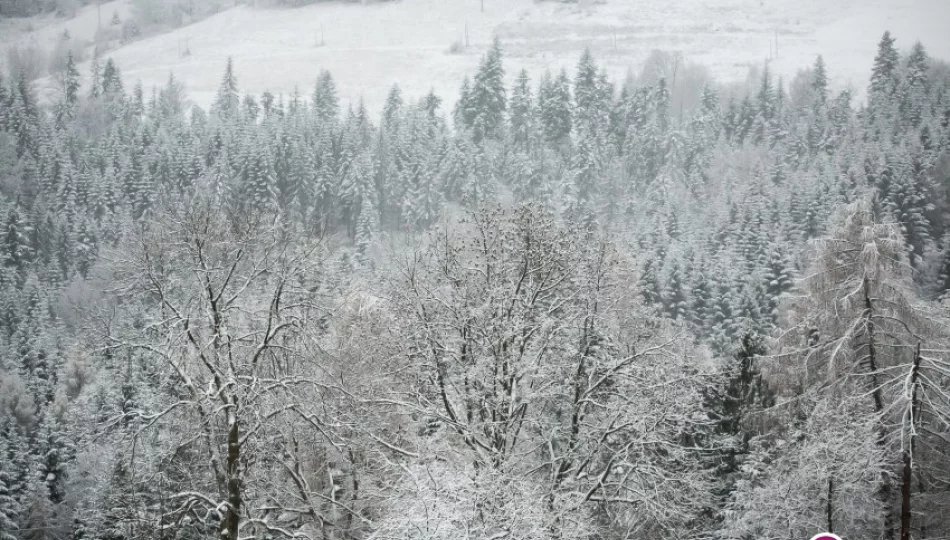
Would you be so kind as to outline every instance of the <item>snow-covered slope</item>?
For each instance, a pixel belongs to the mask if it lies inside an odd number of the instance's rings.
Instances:
[[[257,93],[267,90],[288,95],[296,88],[308,95],[320,69],[331,70],[345,99],[362,96],[371,110],[378,111],[391,84],[398,83],[409,96],[420,96],[431,88],[452,104],[463,76],[471,73],[494,34],[503,38],[510,78],[523,66],[536,76],[545,70],[574,66],[583,48],[590,47],[615,78],[631,69],[637,72],[651,50],[681,51],[687,60],[706,64],[717,77],[742,79],[749,65],[772,58],[773,69],[789,77],[823,54],[836,83],[863,92],[878,38],[889,28],[905,49],[919,38],[933,56],[950,58],[950,32],[945,31],[950,11],[949,0],[582,0],[576,4],[514,0],[405,0],[377,4],[325,3],[297,9],[258,9],[242,5],[188,27],[133,43],[111,52],[129,82],[140,79],[146,88],[163,84],[171,72],[186,84],[189,97],[203,106],[211,102],[227,57],[233,56],[242,90]],[[73,35],[95,31],[94,11],[88,8],[74,24]],[[36,39],[51,39],[59,23],[35,31]],[[467,34],[471,46],[459,54],[448,52],[453,42],[464,42]]]
[[[22,46],[34,44],[50,48],[64,31],[68,31],[70,35],[87,42],[92,43],[99,26],[108,26],[114,13],[124,20],[130,15],[130,0],[110,0],[97,5],[90,5],[78,11],[75,17],[68,19],[58,18],[52,14],[24,19],[0,19],[0,49],[15,45]]]

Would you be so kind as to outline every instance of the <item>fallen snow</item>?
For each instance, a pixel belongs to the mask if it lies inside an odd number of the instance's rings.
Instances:
[[[130,0],[112,0],[101,4],[88,6],[78,11],[75,17],[68,19],[57,18],[53,14],[25,19],[0,19],[0,48],[5,49],[10,46],[16,45],[21,46],[33,44],[51,48],[66,30],[75,38],[83,40],[91,44],[100,26],[105,27],[109,26],[113,14],[117,12],[122,20],[126,20],[130,12]]]
[[[419,96],[433,88],[451,107],[463,76],[471,74],[492,37],[498,34],[505,46],[509,79],[523,66],[535,77],[547,69],[573,68],[584,47],[590,47],[598,60],[618,80],[630,70],[637,72],[652,49],[681,51],[687,60],[702,63],[721,79],[744,79],[749,66],[771,59],[773,70],[789,77],[822,54],[838,87],[850,86],[860,94],[864,91],[877,43],[884,30],[890,29],[904,50],[919,38],[933,56],[950,59],[950,0],[611,0],[570,4],[524,0],[484,0],[484,12],[480,0],[403,0],[378,4],[325,3],[297,9],[259,9],[242,5],[190,26],[120,47],[109,54],[120,66],[128,84],[140,79],[147,88],[163,84],[171,72],[186,84],[189,98],[206,107],[214,96],[227,56],[233,56],[241,89],[258,94],[266,89],[287,96],[297,87],[304,96],[309,95],[320,68],[332,71],[343,98],[354,100],[361,95],[372,112],[380,109],[390,86],[397,82],[408,96]],[[31,33],[33,40],[54,39],[66,24],[74,36],[90,39],[96,28],[95,8],[87,8],[75,21],[51,23]],[[448,53],[453,42],[465,42],[466,32],[471,46],[459,54]],[[124,0],[104,5],[103,19],[124,5]]]

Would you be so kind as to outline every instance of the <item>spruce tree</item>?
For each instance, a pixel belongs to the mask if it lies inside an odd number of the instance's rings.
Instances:
[[[269,91],[265,91],[261,96],[261,104],[263,112],[264,118],[268,118],[272,115],[274,107],[274,103],[275,99],[273,94]]]
[[[11,452],[8,441],[4,435],[0,433],[0,540],[18,540],[17,534],[19,530],[17,524],[21,511],[21,507],[15,496],[14,486],[16,482],[16,472],[13,468],[13,462],[10,458]]]
[[[317,80],[312,100],[313,109],[317,119],[322,123],[328,124],[332,124],[336,122],[339,114],[339,101],[336,88],[335,83],[329,71],[325,70],[321,70]]]
[[[437,118],[438,111],[442,103],[442,99],[435,94],[434,89],[430,89],[430,90],[423,99],[420,105],[426,113],[428,118],[433,121]]]
[[[812,79],[810,85],[815,94],[816,104],[823,105],[827,102],[828,96],[828,77],[824,61],[820,54],[816,59],[813,69]]]
[[[233,57],[228,57],[225,70],[221,80],[214,104],[214,108],[221,117],[226,118],[235,118],[239,111],[240,102],[237,77],[234,72]]]
[[[515,149],[521,151],[526,151],[535,129],[534,122],[534,109],[529,77],[526,70],[522,70],[519,75],[511,94],[510,113],[511,139]]]
[[[539,91],[539,118],[546,141],[555,146],[563,146],[570,142],[570,135],[573,127],[572,114],[573,109],[570,80],[563,69],[554,80],[547,78],[542,81],[542,85]]]
[[[49,500],[54,504],[58,504],[64,501],[67,494],[68,464],[73,458],[74,453],[64,425],[48,411],[39,427],[38,435],[40,471],[44,483],[48,491]]]
[[[922,44],[918,41],[914,45],[907,60],[906,73],[900,107],[903,121],[910,127],[918,128],[929,113],[928,97],[930,93],[929,82],[929,58]]]
[[[78,101],[78,92],[80,84],[80,76],[76,66],[72,51],[69,51],[64,75],[63,74],[64,101],[68,109],[72,109]]]
[[[8,267],[18,270],[23,270],[30,259],[31,249],[29,238],[29,231],[25,222],[20,213],[18,205],[14,204],[10,209],[7,216],[3,238],[3,264]]]
[[[247,120],[253,123],[257,121],[260,110],[260,106],[252,94],[246,94],[243,101],[243,111]]]
[[[124,92],[123,83],[121,77],[120,71],[112,58],[108,58],[103,69],[101,84],[103,94],[110,97],[121,97]]]
[[[394,84],[389,91],[383,111],[383,125],[391,128],[398,117],[403,106],[403,101],[401,89],[399,88],[398,84]]]
[[[360,206],[359,215],[356,226],[356,232],[354,241],[359,257],[364,261],[368,261],[368,249],[372,242],[378,230],[379,224],[379,214],[369,195],[365,194],[362,198]]]
[[[898,87],[899,55],[894,45],[895,41],[888,30],[882,37],[878,45],[878,51],[874,61],[868,95],[868,101],[872,114],[879,115],[887,115],[892,106],[892,102]]]
[[[99,97],[102,91],[101,84],[101,71],[98,47],[95,47],[92,60],[90,64],[90,78],[89,97],[95,99]]]
[[[19,97],[19,104],[22,108],[22,112],[25,116],[24,120],[30,124],[35,124],[39,117],[40,112],[37,100],[34,94],[33,86],[28,79],[26,71],[21,69],[17,77],[16,84],[16,97]]]
[[[613,87],[609,82],[604,71],[598,71],[591,52],[587,49],[579,62],[574,82],[574,127],[578,130],[588,131],[600,147],[606,143],[610,124],[610,114],[612,102]]]
[[[467,76],[463,78],[460,89],[459,98],[453,110],[453,120],[457,129],[460,130],[469,129],[473,120],[473,115],[471,106],[472,100],[471,82]]]
[[[742,334],[734,353],[728,359],[723,367],[721,381],[707,390],[705,397],[706,412],[712,423],[713,442],[708,445],[716,449],[715,473],[719,480],[715,486],[714,494],[719,506],[712,515],[717,522],[722,520],[721,510],[735,489],[740,470],[750,451],[750,440],[756,431],[756,416],[775,403],[774,395],[764,380],[756,361],[767,353],[762,337],[749,332]]]
[[[652,98],[653,108],[653,118],[660,134],[665,134],[669,126],[670,104],[670,92],[665,78],[661,77],[657,82]]]
[[[499,139],[503,133],[506,107],[506,93],[504,85],[504,69],[502,63],[502,50],[500,41],[496,38],[488,52],[483,58],[473,80],[468,101],[473,112],[470,122],[468,126],[472,131],[473,141],[478,143],[485,139]]]
[[[662,297],[663,306],[668,316],[675,320],[685,320],[689,303],[686,289],[685,278],[681,262],[678,257],[670,257],[668,260],[670,265]]]
[[[950,300],[950,232],[946,232],[940,242],[940,254],[936,271],[936,279],[934,285],[935,296],[942,301]]]
[[[574,82],[575,122],[575,126],[581,126],[585,129],[591,129],[597,123],[597,119],[604,109],[600,99],[600,92],[598,86],[598,72],[590,49],[586,48],[579,61]]]

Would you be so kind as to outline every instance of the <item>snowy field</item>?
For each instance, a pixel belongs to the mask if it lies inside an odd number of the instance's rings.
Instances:
[[[686,60],[705,65],[722,80],[744,80],[749,65],[772,59],[773,69],[787,76],[811,64],[817,54],[823,54],[837,87],[850,86],[860,95],[864,90],[877,42],[885,29],[893,31],[902,50],[921,39],[932,56],[950,59],[950,0],[609,0],[568,5],[530,0],[484,0],[484,12],[480,0],[405,0],[369,5],[330,3],[295,9],[258,9],[241,5],[190,26],[123,46],[108,53],[119,65],[127,81],[141,80],[146,88],[164,83],[171,72],[186,84],[188,96],[203,107],[211,102],[227,57],[233,55],[242,91],[291,94],[297,86],[307,96],[320,69],[332,71],[344,100],[363,97],[370,110],[378,111],[391,84],[398,83],[408,96],[420,96],[431,88],[452,104],[463,76],[471,74],[494,35],[503,39],[509,78],[523,66],[535,77],[547,69],[572,68],[584,48],[590,46],[598,60],[618,80],[629,71],[638,72],[652,49],[681,52]],[[77,38],[91,40],[97,25],[96,8],[87,8],[74,20],[3,21],[0,25],[0,46],[28,42],[51,45],[65,27]],[[120,0],[102,5],[104,22],[116,11],[125,16],[129,6]],[[466,43],[471,45],[458,53],[448,51],[453,42]]]

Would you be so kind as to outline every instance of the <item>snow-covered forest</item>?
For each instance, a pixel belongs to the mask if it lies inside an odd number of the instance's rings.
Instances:
[[[950,70],[919,44],[900,44],[883,34],[863,101],[832,87],[822,57],[791,81],[760,71],[752,92],[706,84],[696,108],[673,107],[669,82],[612,81],[589,51],[569,70],[506,85],[505,42],[495,41],[449,107],[436,94],[406,95],[394,85],[382,111],[341,107],[332,72],[315,73],[313,90],[287,95],[243,93],[238,62],[227,61],[212,108],[189,105],[181,80],[150,90],[126,80],[114,60],[97,57],[83,74],[69,55],[56,100],[46,104],[22,74],[7,74],[0,86],[0,540],[67,539],[480,540],[799,539],[825,530],[852,539],[935,540],[950,537]]]

